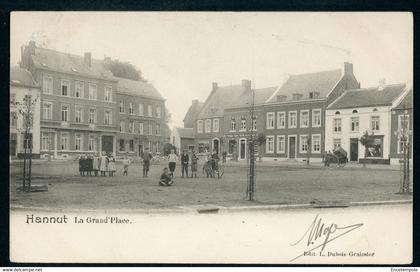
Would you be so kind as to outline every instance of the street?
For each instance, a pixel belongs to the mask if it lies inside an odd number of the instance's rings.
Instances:
[[[362,201],[407,200],[412,196],[396,194],[399,190],[400,171],[385,169],[376,170],[350,167],[339,168],[307,167],[299,165],[280,165],[274,166],[257,163],[256,178],[256,202],[245,201],[247,170],[246,165],[227,164],[225,173],[221,179],[213,179],[205,178],[199,166],[198,178],[180,179],[180,168],[177,164],[175,184],[170,187],[164,187],[158,186],[158,178],[166,164],[152,165],[149,178],[141,178],[141,167],[139,163],[130,165],[129,176],[122,176],[122,165],[117,163],[117,174],[113,177],[80,177],[77,168],[77,163],[67,163],[37,164],[33,166],[34,184],[49,184],[49,192],[27,193],[17,192],[16,187],[21,185],[21,180],[17,181],[15,177],[19,174],[18,165],[12,165],[11,192],[11,206],[38,207],[61,209],[95,209],[99,210],[120,209],[135,209],[176,208],[180,206],[210,204],[222,206],[233,206],[275,204],[307,204],[313,201],[346,201],[351,202]]]
[[[177,214],[156,214],[150,215],[134,213],[42,213],[34,211],[11,211],[11,218],[11,260],[19,262],[80,262],[175,263],[283,263],[288,264],[311,263],[338,263],[353,264],[372,263],[395,264],[412,262],[412,204],[321,209],[297,209],[272,211],[208,214],[187,213]],[[332,231],[327,244],[322,252],[323,256],[319,256],[319,248],[313,251],[315,255],[297,257],[325,241],[325,235],[314,241],[315,244],[307,246],[308,235],[305,233],[316,218],[327,226],[334,224],[342,228],[354,225],[361,226],[347,233],[340,229]],[[41,224],[27,223],[27,216],[64,216],[68,217],[68,223],[62,224],[45,223]],[[131,223],[110,223],[116,217]],[[302,237],[302,241],[292,246]]]

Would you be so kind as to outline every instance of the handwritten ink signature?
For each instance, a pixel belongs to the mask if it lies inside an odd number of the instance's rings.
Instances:
[[[341,237],[361,227],[364,223],[360,223],[341,227],[334,223],[328,225],[322,222],[322,218],[318,214],[313,221],[306,231],[299,240],[290,246],[295,246],[299,244],[307,236],[306,246],[308,247],[312,245],[316,245],[310,249],[304,252],[309,253],[319,248],[320,248],[320,255],[328,243]],[[292,259],[291,262],[297,259],[306,253],[302,253],[302,254]],[[320,245],[315,243],[320,240]],[[345,232],[339,232],[340,230]],[[332,234],[336,233],[336,235]]]

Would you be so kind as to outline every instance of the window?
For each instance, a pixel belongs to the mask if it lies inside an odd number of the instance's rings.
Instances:
[[[311,99],[315,99],[319,98],[320,94],[319,92],[310,92],[309,95],[310,100]]]
[[[125,122],[124,121],[120,121],[120,127],[119,128],[120,132],[124,132],[125,130]]]
[[[120,139],[119,142],[119,150],[121,151],[125,151],[125,144],[124,139]]]
[[[52,118],[52,103],[48,102],[43,102],[43,119],[47,120],[51,120]]]
[[[295,111],[291,111],[293,112],[289,112],[289,118],[288,127],[291,128],[296,128],[297,126],[297,112]]]
[[[285,102],[287,98],[287,96],[285,95],[277,95],[276,100],[277,98],[277,102]]]
[[[253,117],[252,122],[252,130],[255,131],[257,130],[257,118],[255,117]]]
[[[309,127],[309,110],[301,110],[300,113],[300,127],[305,128]]]
[[[409,129],[409,127],[410,119],[408,114],[398,115],[398,129],[402,131],[408,131]]]
[[[219,119],[213,119],[213,132],[219,132]]]
[[[89,84],[89,99],[92,100],[96,100],[97,98],[97,85],[95,84]]]
[[[67,134],[62,134],[61,137],[61,150],[68,150],[69,144],[69,135]]]
[[[277,112],[277,128],[280,129],[285,128],[286,126],[286,113],[284,112]]]
[[[351,117],[351,131],[354,132],[358,132],[359,130],[359,117]]]
[[[61,80],[61,95],[64,96],[69,96],[70,82],[67,80]]]
[[[231,120],[231,127],[230,131],[236,131],[236,120],[237,119],[233,118]]]
[[[83,98],[84,96],[83,92],[84,90],[84,83],[79,81],[76,81],[75,84],[75,97],[78,98]]]
[[[50,76],[44,76],[43,79],[43,93],[48,94],[52,94],[53,92],[53,78]]]
[[[107,125],[111,125],[112,123],[112,112],[108,110],[105,110],[104,115],[104,124]]]
[[[203,120],[197,120],[197,133],[202,133],[203,131]]]
[[[152,117],[152,105],[148,105],[147,108],[148,116],[151,117]]]
[[[132,121],[130,121],[129,126],[129,133],[134,133],[135,129],[134,131],[134,122]]]
[[[143,135],[144,131],[144,127],[143,123],[139,123],[139,134],[142,135]]]
[[[75,137],[75,150],[82,150],[81,145],[82,147],[82,138],[80,134],[76,134]]]
[[[406,142],[398,140],[398,144],[397,151],[398,154],[403,154],[404,152],[404,143]]]
[[[156,124],[155,129],[156,127],[156,135],[160,135],[160,124]]]
[[[285,136],[283,135],[278,135],[277,138],[277,153],[285,153]]]
[[[157,118],[161,118],[161,107],[157,106],[159,107],[156,107],[156,116]]]
[[[81,107],[76,107],[75,112],[75,121],[76,123],[80,123],[83,122],[83,108]]]
[[[91,135],[89,137],[89,142],[88,147],[89,151],[95,151],[96,149],[96,145],[95,136]]]
[[[90,109],[89,112],[89,123],[91,124],[95,124],[96,122],[96,109]]]
[[[110,86],[105,86],[104,89],[104,100],[108,102],[112,101],[112,87]]]
[[[139,115],[142,116],[144,115],[144,108],[143,104],[139,104]]]
[[[333,148],[334,150],[339,147],[341,147],[341,140],[340,138],[337,138],[333,139]]]
[[[241,120],[241,124],[240,131],[246,131],[246,121],[245,117],[242,117]]]
[[[267,121],[266,125],[267,129],[274,129],[274,121],[275,117],[274,116],[274,112],[268,112],[267,115]]]
[[[66,122],[68,121],[69,113],[69,106],[67,105],[62,105],[61,108],[61,120]]]
[[[129,114],[134,114],[134,111],[133,104],[131,101],[129,104]]]
[[[341,118],[336,118],[334,119],[333,120],[333,132],[336,133],[340,133],[341,131]]]
[[[374,137],[372,146],[368,148],[366,148],[366,157],[375,157],[382,158],[383,156],[383,140],[384,136],[377,136],[375,135]]]
[[[47,133],[42,133],[41,140],[41,150],[48,150],[49,148],[49,143],[50,145],[49,138],[49,134]]]
[[[125,103],[122,101],[120,101],[120,104],[119,109],[120,113],[124,113],[125,111]]]
[[[153,124],[151,123],[149,123],[149,127],[148,131],[149,135],[152,135],[153,133]],[[150,148],[149,149],[150,151]]]
[[[205,131],[206,133],[210,133],[211,131],[211,121],[212,120],[209,119],[205,120]]]
[[[312,110],[312,127],[320,127],[321,125],[321,109],[316,109]]]
[[[372,116],[371,119],[371,129],[374,131],[379,131],[380,129],[380,117],[378,116]]]
[[[129,143],[129,150],[130,152],[134,152],[134,140],[130,140]]]
[[[300,135],[300,153],[307,153],[308,149],[308,136],[306,135]]]
[[[314,134],[313,136],[312,134],[312,139],[311,144],[313,154],[314,153],[320,153],[321,151],[321,135],[319,134]]]
[[[266,153],[274,153],[274,136],[267,136],[266,139]]]
[[[293,96],[293,100],[300,100],[303,96],[303,94],[298,93],[294,93],[296,94],[293,94],[292,98]]]

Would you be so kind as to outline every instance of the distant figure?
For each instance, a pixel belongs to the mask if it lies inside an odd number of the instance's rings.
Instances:
[[[114,174],[116,171],[116,169],[115,158],[114,158],[112,153],[110,153],[108,165],[109,176],[114,176]]]
[[[225,163],[226,163],[227,152],[225,150],[222,154],[222,162]]]
[[[93,157],[90,155],[86,157],[86,169],[87,175],[92,176],[93,166]]]
[[[100,160],[100,156],[99,158],[98,154],[95,154],[93,158],[92,168],[94,172],[94,175],[96,176],[98,175]]]
[[[152,158],[152,156],[150,152],[149,152],[147,148],[143,154],[143,177],[147,177],[150,167],[150,161]]]
[[[80,176],[84,176],[84,158],[81,154],[79,157],[78,164],[79,162],[79,170]]]
[[[101,176],[106,176],[106,173],[108,169],[108,158],[105,153],[106,152],[102,152],[102,156],[100,158],[100,166]]]
[[[197,170],[198,158],[195,152],[196,151],[192,151],[191,160],[191,178],[195,177],[196,179],[197,177]]]
[[[216,151],[213,151],[213,153],[211,157],[212,174],[213,178],[215,173],[217,170],[218,172],[218,165],[219,157]]]
[[[184,178],[184,171],[185,173],[185,177],[188,178],[188,171],[189,157],[185,150],[184,150],[182,155],[181,156],[182,173],[182,178]]]
[[[162,172],[159,182],[159,185],[162,186],[170,186],[174,183],[173,182],[172,178],[168,171],[168,168],[165,167],[163,170],[163,174]]]
[[[130,160],[127,155],[123,160],[123,167],[124,169],[123,174],[124,176],[128,176],[128,172],[130,161]]]
[[[171,149],[170,153],[168,157],[169,162],[168,167],[169,165],[169,170],[171,174],[172,178],[174,178],[174,173],[176,165],[176,162],[178,158],[176,154],[175,153],[174,149]]]

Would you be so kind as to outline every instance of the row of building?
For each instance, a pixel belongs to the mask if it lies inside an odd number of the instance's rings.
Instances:
[[[132,80],[114,76],[107,66],[110,58],[96,59],[88,52],[81,56],[56,51],[36,46],[35,42],[31,41],[26,45],[21,47],[21,59],[19,67],[11,67],[10,96],[11,103],[10,112],[10,157],[21,157],[24,151],[24,126],[22,116],[19,112],[23,100],[28,94],[33,102],[33,118],[31,132],[33,143],[33,157],[40,157],[69,158],[76,155],[104,151],[119,156],[125,155],[138,156],[147,148],[154,153],[159,153],[163,151],[163,145],[169,135],[169,129],[167,124],[165,100],[152,84],[143,80]]]
[[[240,85],[223,86],[213,83],[210,94],[203,104],[194,100],[184,119],[184,128],[174,128],[170,141],[179,149],[196,150],[199,154],[208,151],[225,152],[234,159],[244,160],[249,156],[247,145],[252,133],[255,135],[264,134],[266,138],[265,144],[259,147],[258,155],[264,160],[274,160],[321,161],[324,154],[340,146],[348,152],[348,160],[356,162],[366,161],[373,163],[398,163],[403,151],[399,133],[403,128],[409,134],[411,139],[413,106],[412,101],[412,89],[405,84],[385,85],[383,81],[376,87],[362,89],[353,72],[353,64],[346,62],[343,69],[339,69],[305,74],[291,75],[282,86],[257,89],[252,89],[250,80],[243,80]],[[358,141],[366,131],[370,134],[374,133],[374,145],[367,149]]]

